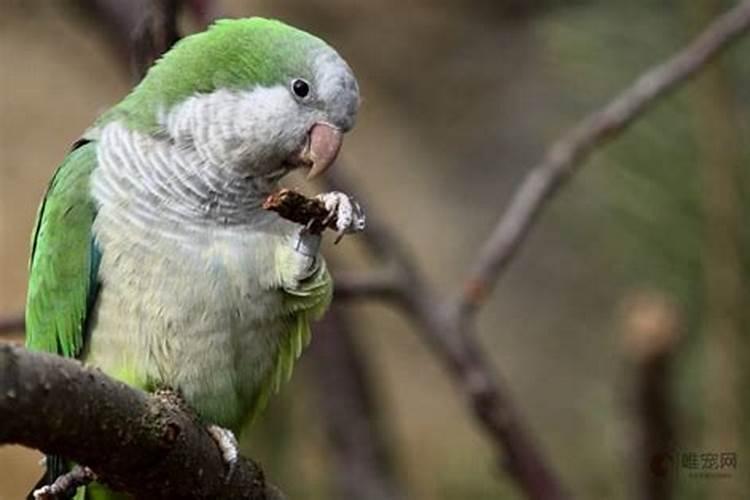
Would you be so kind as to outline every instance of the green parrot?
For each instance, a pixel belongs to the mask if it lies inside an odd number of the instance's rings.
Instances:
[[[230,466],[237,457],[235,434],[262,411],[268,399],[291,374],[293,364],[310,339],[310,322],[325,312],[332,295],[332,280],[319,253],[320,237],[260,207],[289,171],[305,167],[313,177],[326,170],[338,154],[343,134],[353,127],[360,101],[357,81],[347,63],[323,40],[275,20],[252,18],[218,21],[206,31],[184,38],[162,57],[125,99],[103,114],[75,145],[55,174],[40,207],[32,244],[26,315],[28,349],[78,358],[115,378],[147,391],[171,387],[203,418]],[[318,196],[335,217],[340,234],[362,231],[366,222],[361,207],[345,193],[329,192]],[[47,471],[36,494],[72,465],[61,457],[46,457]],[[98,483],[77,489],[76,499],[122,498]]]

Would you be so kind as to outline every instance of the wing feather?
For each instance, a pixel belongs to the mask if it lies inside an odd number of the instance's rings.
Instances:
[[[96,145],[92,142],[79,142],[56,171],[40,206],[31,246],[30,273],[26,309],[26,344],[29,349],[55,353],[68,357],[78,357],[84,347],[87,320],[98,290],[96,278],[100,255],[92,236],[91,229],[96,212],[89,188],[90,175],[96,164]]]
[[[279,340],[279,348],[272,368],[265,382],[261,384],[250,411],[251,421],[261,413],[266,406],[271,395],[279,391],[282,385],[290,379],[296,361],[302,353],[303,349],[309,345],[311,338],[310,322],[320,318],[328,307],[332,297],[333,285],[331,277],[327,270],[324,260],[320,258],[316,272],[293,289],[285,289],[285,302],[284,309],[289,312],[286,331]]]

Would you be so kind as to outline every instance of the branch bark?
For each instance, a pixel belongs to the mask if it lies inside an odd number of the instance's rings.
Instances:
[[[97,370],[85,367],[76,361],[48,354],[32,353],[21,348],[0,345],[0,439],[0,443],[18,443],[85,464],[95,471],[100,481],[114,488],[132,493],[136,498],[161,499],[240,499],[267,500],[279,498],[272,488],[267,488],[261,468],[249,460],[241,459],[229,478],[219,448],[199,421],[172,399],[157,395],[151,395],[114,380]]]

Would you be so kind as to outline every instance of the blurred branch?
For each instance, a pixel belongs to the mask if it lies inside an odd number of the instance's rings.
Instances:
[[[179,15],[182,10],[186,11],[200,29],[206,28],[221,12],[215,0],[81,0],[82,5],[87,13],[104,22],[105,27],[103,31],[117,48],[122,57],[129,60],[131,72],[135,82],[140,80],[153,62],[179,39],[180,35],[178,28]]]
[[[670,385],[674,358],[681,341],[682,331],[681,311],[670,297],[655,291],[641,291],[630,296],[624,305],[622,343],[623,352],[630,360],[635,372],[634,388],[630,395],[634,412],[634,439],[628,439],[633,445],[633,461],[640,484],[639,498],[650,500],[666,500],[672,498],[674,467],[678,466],[675,450],[677,442],[673,411],[670,399]]]
[[[332,477],[337,493],[333,498],[367,500],[397,500],[405,498],[396,479],[388,451],[388,447],[379,417],[377,398],[362,355],[355,342],[348,319],[341,306],[334,303],[326,315],[315,327],[315,341],[311,344],[308,355],[314,358],[319,407],[323,410],[323,421],[330,440],[334,469]]]
[[[386,269],[371,272],[349,273],[334,272],[334,298],[347,299],[365,298],[382,300],[386,301],[398,299],[399,295],[399,281],[396,275],[395,271]]]
[[[204,28],[211,24],[216,19],[222,16],[222,11],[217,0],[184,0],[187,9],[197,26]]]
[[[3,317],[0,317],[0,337],[17,333],[23,332],[24,328],[24,317],[22,313],[15,315],[11,315]]]
[[[139,20],[130,34],[131,41],[130,46],[131,61],[135,80],[140,81],[155,61],[180,38],[177,26],[179,13],[184,0],[152,0],[146,2],[143,8],[147,11],[140,15]]]
[[[149,394],[114,380],[95,369],[85,367],[77,361],[47,354],[29,352],[21,348],[0,345],[0,444],[18,443],[85,464],[95,471],[99,480],[116,489],[131,492],[136,498],[165,499],[201,499],[228,498],[261,500],[279,498],[277,493],[266,487],[263,474],[257,464],[241,458],[228,478],[227,467],[215,442],[194,416],[187,412],[172,398]]]
[[[397,283],[384,282],[380,273],[343,280],[338,284],[345,292],[340,297],[359,298],[388,298],[403,308],[419,328],[423,336],[443,361],[470,404],[475,416],[493,441],[498,452],[504,454],[506,467],[529,499],[562,498],[566,496],[558,479],[549,469],[530,438],[475,339],[475,315],[513,259],[542,210],[591,152],[615,137],[666,94],[686,81],[750,28],[750,0],[741,3],[714,21],[692,42],[670,59],[646,72],[602,109],[585,118],[550,147],[541,162],[532,168],[480,252],[460,294],[454,300],[442,300],[425,281],[415,262],[388,228],[372,222],[380,220],[368,208],[370,225],[362,237],[374,255],[396,267],[400,278]],[[337,171],[328,176],[334,189],[351,192]]]
[[[465,284],[460,301],[461,313],[468,313],[477,308],[490,293],[525,239],[543,207],[593,151],[619,135],[623,130],[666,94],[686,81],[750,28],[750,1],[746,0],[715,20],[692,42],[667,61],[650,69],[603,108],[589,115],[555,142],[547,151],[542,161],[531,169],[511,200],[510,204],[481,250]]]

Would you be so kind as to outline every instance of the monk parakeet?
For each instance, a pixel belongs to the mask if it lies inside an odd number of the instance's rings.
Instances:
[[[278,187],[279,180],[293,169],[308,168],[312,177],[329,168],[341,146],[342,134],[353,127],[359,103],[358,85],[349,66],[329,45],[314,36],[272,19],[219,20],[207,31],[181,39],[122,101],[103,114],[75,145],[56,172],[41,205],[32,245],[26,316],[28,348],[78,358],[131,385],[149,391],[167,387],[177,391],[213,431],[229,462],[233,459],[232,435],[262,410],[270,396],[290,375],[294,362],[310,339],[310,321],[322,315],[332,296],[332,280],[318,251],[319,237],[261,207],[263,200]],[[357,203],[341,192],[318,195],[335,215],[340,233],[363,230],[365,217]],[[78,489],[77,498],[116,498],[99,484]],[[59,458],[48,457],[47,483],[71,464]]]

